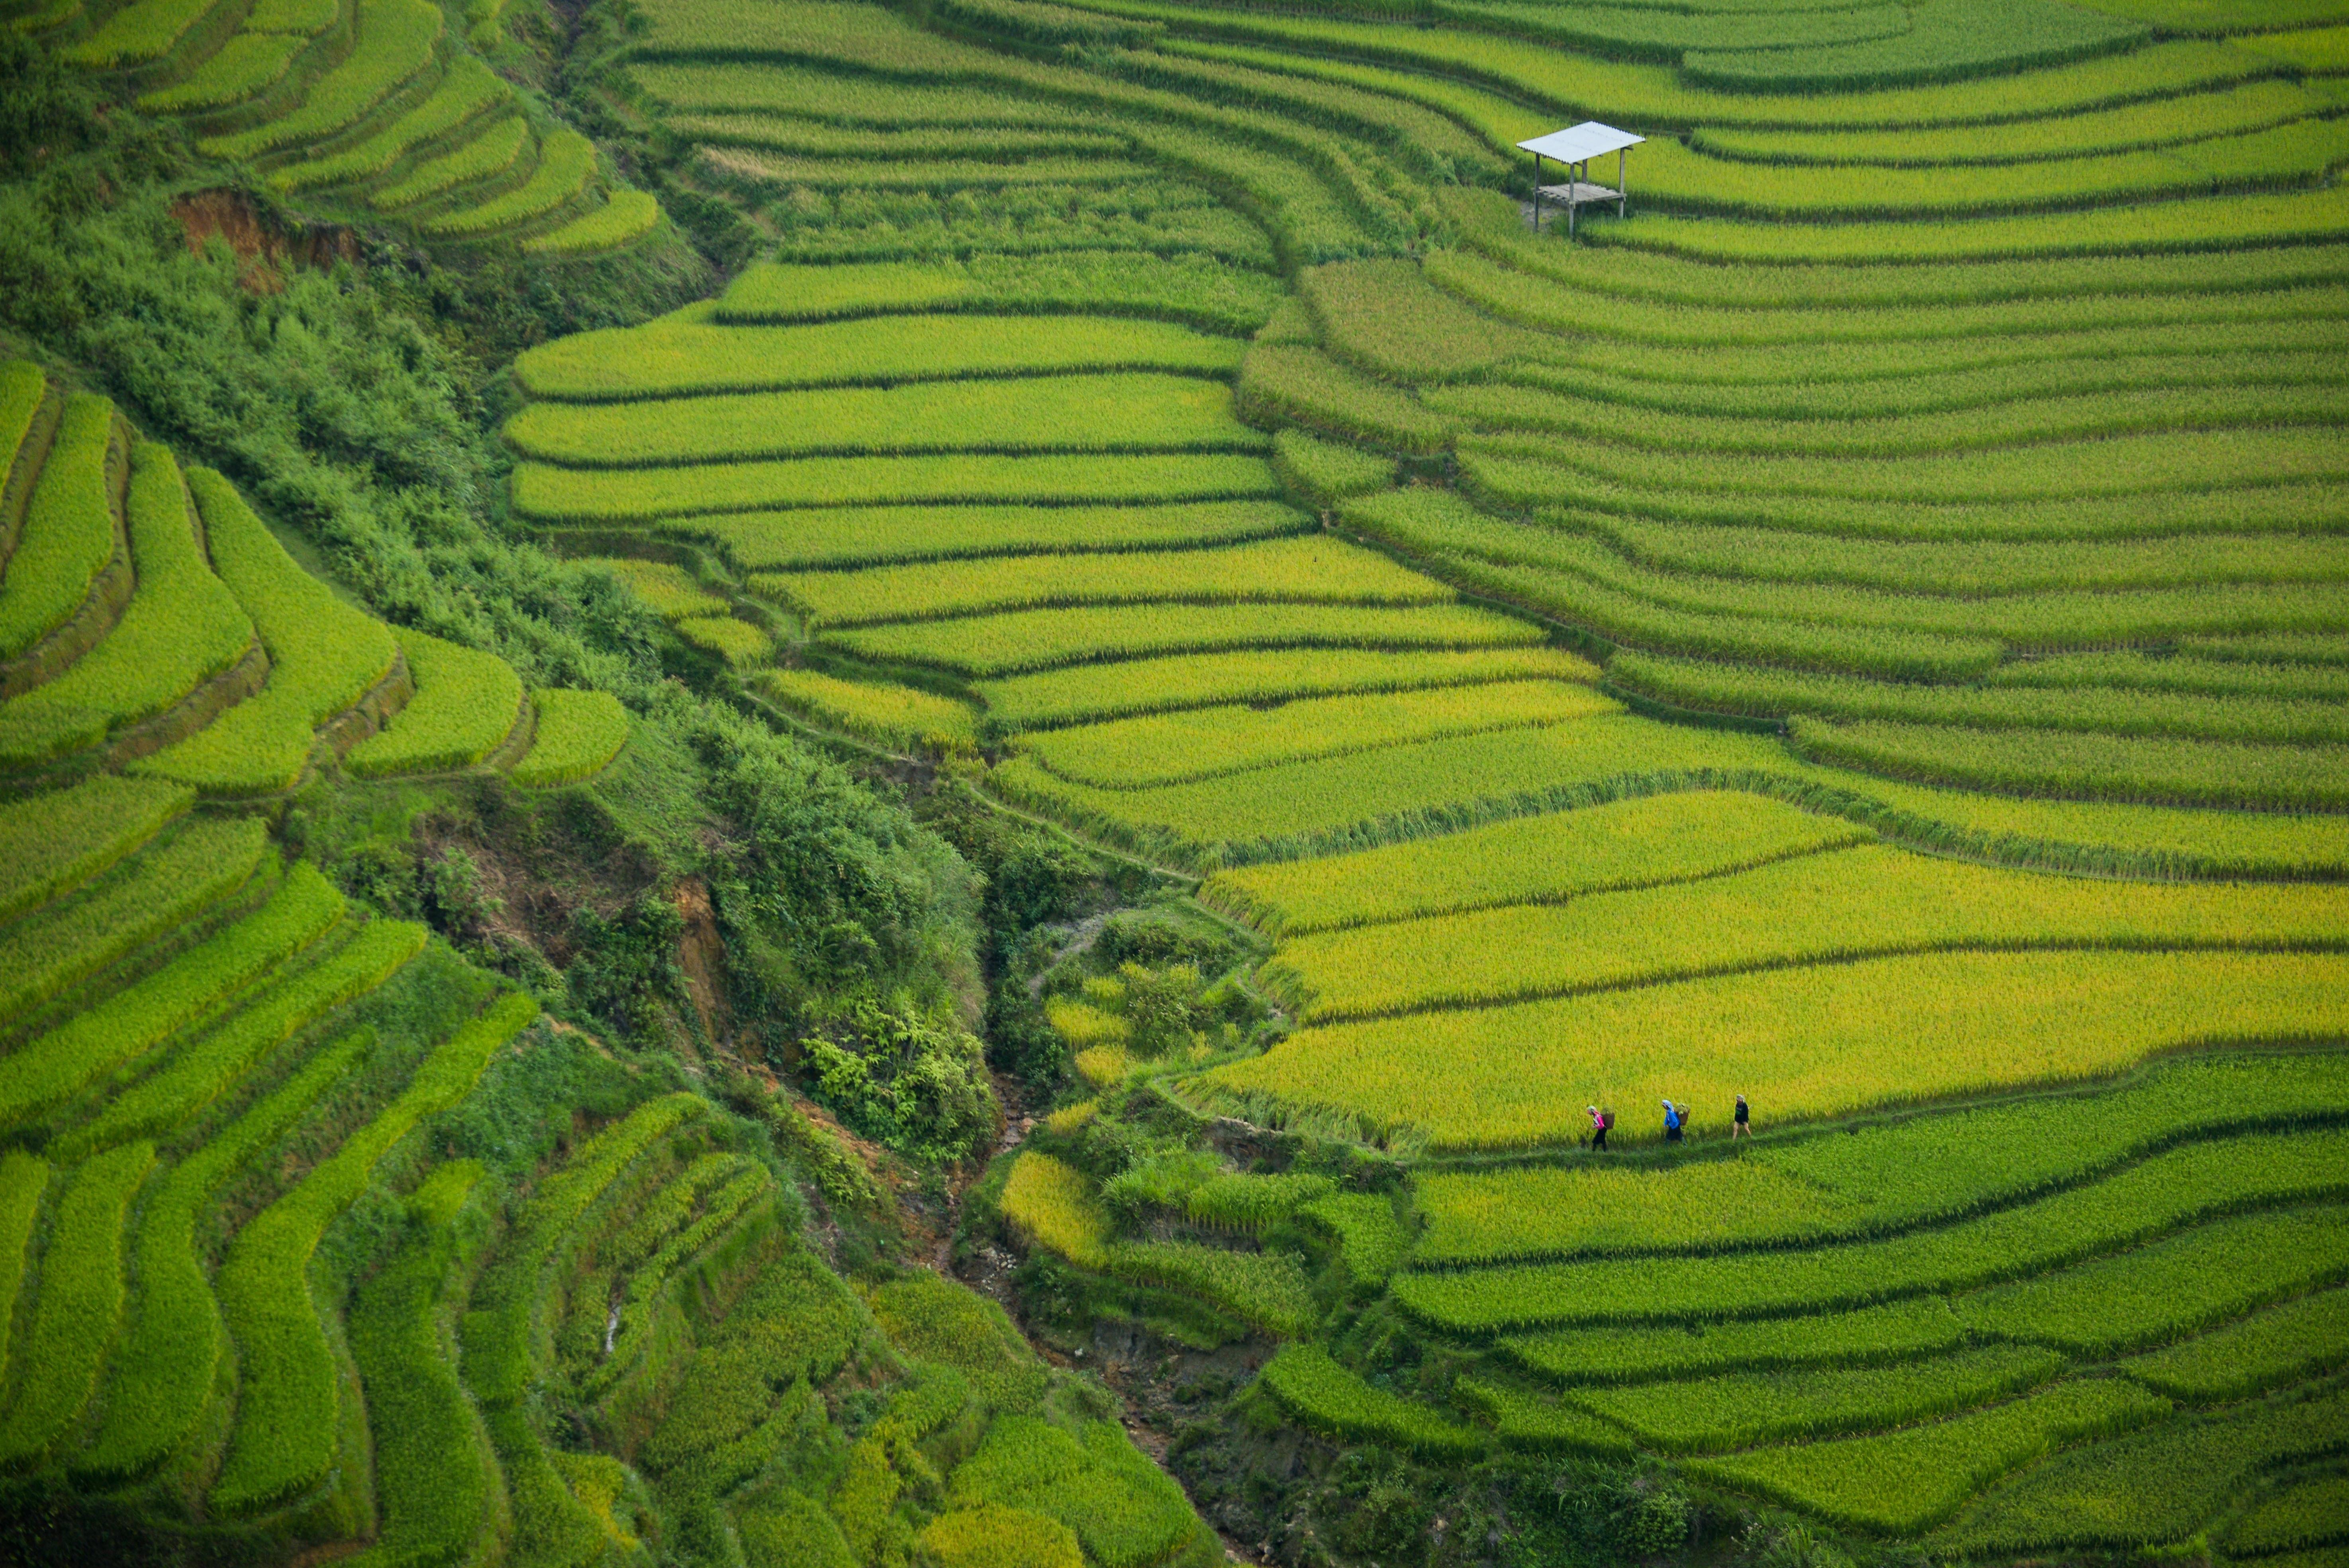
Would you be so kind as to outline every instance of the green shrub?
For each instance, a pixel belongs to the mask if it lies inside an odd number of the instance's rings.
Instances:
[[[215,1371],[227,1349],[226,1333],[196,1243],[198,1223],[225,1182],[278,1140],[373,1047],[373,1032],[362,1029],[320,1050],[278,1088],[163,1176],[142,1206],[134,1243],[137,1284],[134,1315],[112,1362],[102,1422],[88,1448],[71,1462],[76,1476],[114,1483],[142,1476],[162,1464],[193,1431],[213,1391]]]
[[[193,803],[193,791],[183,786],[98,774],[67,789],[23,798],[0,807],[0,920],[11,919],[68,892],[149,841]]]
[[[114,407],[107,398],[77,393],[67,398],[62,424],[36,483],[16,546],[0,578],[0,660],[20,655],[78,612],[116,552],[116,522],[109,500],[109,468],[116,425]]]
[[[316,1484],[333,1463],[338,1440],[338,1377],[335,1357],[318,1322],[306,1281],[307,1264],[326,1228],[367,1188],[375,1164],[420,1121],[452,1107],[468,1093],[492,1054],[537,1016],[537,1003],[525,995],[510,994],[435,1047],[398,1099],[236,1234],[216,1281],[222,1312],[239,1355],[237,1413],[225,1460],[209,1494],[212,1505],[231,1517],[264,1510]]]
[[[1429,1408],[1375,1387],[1331,1359],[1320,1346],[1292,1344],[1284,1346],[1262,1369],[1262,1384],[1300,1424],[1341,1440],[1379,1442],[1441,1459],[1476,1455],[1487,1446],[1483,1434],[1446,1419]]]
[[[462,647],[404,627],[395,632],[417,689],[412,700],[378,733],[353,748],[346,760],[352,772],[361,777],[452,769],[474,766],[505,739],[519,721],[523,693],[521,679],[507,663],[492,654]]]
[[[532,139],[529,122],[518,113],[492,120],[462,144],[449,152],[420,161],[402,178],[372,192],[367,200],[377,211],[389,212],[428,201],[466,183],[491,178],[510,169]]]
[[[658,201],[650,192],[626,188],[614,191],[602,207],[542,235],[523,241],[524,253],[562,257],[604,253],[627,246],[652,231],[662,216]]]
[[[62,1104],[105,1073],[152,1048],[169,1036],[213,1012],[227,999],[323,936],[343,916],[344,897],[306,861],[295,866],[264,908],[0,1059],[0,1126],[31,1119]]]
[[[381,101],[429,65],[445,23],[440,8],[423,0],[361,0],[356,15],[357,43],[344,61],[316,78],[298,108],[257,128],[203,139],[199,146],[212,156],[242,160],[326,139],[356,124]],[[265,27],[258,12],[247,20],[247,31],[321,31],[323,27]]]
[[[19,1465],[36,1460],[73,1426],[93,1392],[103,1357],[115,1335],[123,1309],[123,1229],[130,1202],[154,1164],[153,1145],[141,1142],[124,1146],[84,1163],[67,1181],[40,1265],[40,1281],[6,1418],[0,1425],[0,1460]]]
[[[26,769],[104,740],[109,733],[166,710],[243,657],[254,642],[254,627],[227,586],[213,573],[196,542],[179,469],[167,448],[142,442],[133,449],[128,508],[130,556],[138,584],[129,603],[105,638],[62,675],[0,707],[0,769]]]
[[[89,1122],[61,1136],[55,1147],[78,1151],[103,1149],[126,1139],[165,1134],[239,1082],[269,1049],[337,1007],[377,988],[420,953],[429,934],[423,925],[379,919],[361,928],[348,942],[305,967],[284,975],[241,1008],[173,1055],[155,1072],[117,1095]]]
[[[835,1130],[809,1117],[792,1099],[745,1078],[733,1091],[739,1099],[748,1099],[753,1111],[776,1136],[781,1151],[796,1162],[830,1202],[871,1207],[879,1202],[879,1190],[869,1169]]]
[[[71,902],[51,908],[0,932],[0,1017],[21,1017],[134,949],[181,925],[236,892],[263,866],[268,842],[267,826],[257,820],[196,821],[117,865]]]
[[[470,235],[492,232],[538,217],[578,195],[596,170],[595,144],[568,127],[558,126],[540,139],[538,161],[527,181],[515,189],[478,204],[425,220],[420,226],[429,233]]]
[[[512,782],[526,788],[546,788],[590,778],[606,767],[626,741],[629,730],[629,716],[616,697],[605,692],[541,689],[530,694],[536,714],[536,733],[529,752],[508,771]]]
[[[924,381],[891,387],[855,387],[677,397],[645,404],[532,404],[506,424],[504,438],[526,457],[576,467],[608,468],[823,456],[948,451],[1258,451],[1267,438],[1234,420],[1227,389],[1202,377],[1151,372],[1112,373],[961,381]]]
[[[315,728],[359,702],[393,668],[398,647],[383,624],[343,603],[327,585],[304,572],[221,475],[195,468],[186,477],[204,518],[214,566],[250,617],[272,661],[264,690],[225,711],[203,730],[131,765],[133,774],[178,779],[212,793],[258,794],[291,788],[308,763]]]

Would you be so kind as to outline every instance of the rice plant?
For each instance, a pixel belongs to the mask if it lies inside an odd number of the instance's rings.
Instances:
[[[1417,1133],[1438,1150],[1506,1149],[1565,1142],[1587,1128],[1587,1103],[1650,1108],[1666,1095],[1723,1119],[1738,1092],[1799,1119],[2032,1082],[2081,1081],[2126,1068],[2156,1053],[2205,1043],[2319,1040],[2338,1026],[2340,1006],[2324,994],[2344,967],[2334,954],[2108,952],[1953,953],[1882,958],[1696,980],[1562,999],[1319,1026],[1295,1034],[1263,1056],[1208,1069],[1206,1087],[1279,1105],[1331,1111],[1388,1134]],[[1457,1092],[1431,1102],[1423,1085],[1440,1079]]]
[[[1593,893],[1697,880],[1867,841],[1866,830],[1834,819],[1812,816],[1764,797],[1695,790],[1496,822],[1452,835],[1315,860],[1226,871],[1207,881],[1200,897],[1279,937],[1504,905],[1558,903]]]
[[[2328,890],[2100,883],[1964,864],[1881,846],[1857,846],[1670,886],[1588,895],[1568,903],[1511,905],[1299,937],[1283,944],[1265,976],[1299,1001],[1307,1022],[1371,1016],[1667,982],[1697,975],[1823,962],[1877,954],[1951,949],[2117,948],[2170,952],[2199,948],[2330,948],[2349,919],[2349,903]],[[1626,929],[1651,934],[1634,948],[1620,942]]]

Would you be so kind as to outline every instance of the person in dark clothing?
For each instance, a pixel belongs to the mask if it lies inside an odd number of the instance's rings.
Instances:
[[[1593,1130],[1591,1147],[1596,1151],[1604,1151],[1607,1148],[1607,1137],[1610,1117],[1597,1106],[1593,1105],[1587,1108],[1592,1122]]]
[[[1682,1124],[1681,1113],[1668,1098],[1662,1101],[1664,1116],[1664,1137],[1667,1143],[1680,1143],[1682,1140]]]
[[[1749,1111],[1746,1099],[1741,1092],[1735,1098],[1733,1130],[1733,1143],[1739,1135],[1751,1136]]]

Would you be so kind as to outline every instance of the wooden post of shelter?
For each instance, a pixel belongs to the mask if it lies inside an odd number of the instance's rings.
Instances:
[[[1544,195],[1561,201],[1568,211],[1570,241],[1577,228],[1577,209],[1587,202],[1612,200],[1617,203],[1619,217],[1628,216],[1628,149],[1646,139],[1592,120],[1516,144],[1532,154],[1535,161],[1533,206],[1534,226],[1539,232]],[[1618,186],[1611,191],[1588,182],[1588,161],[1610,150],[1619,153]],[[1559,161],[1568,170],[1565,185],[1546,188],[1541,181],[1544,160]]]

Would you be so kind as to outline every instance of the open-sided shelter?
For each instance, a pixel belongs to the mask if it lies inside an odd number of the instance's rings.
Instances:
[[[1577,208],[1585,203],[1611,201],[1618,204],[1619,217],[1628,213],[1626,152],[1630,147],[1642,143],[1646,139],[1593,120],[1516,144],[1535,158],[1534,197],[1535,227],[1539,228],[1544,196],[1564,206],[1568,214],[1569,238],[1574,234]],[[1619,158],[1618,185],[1612,189],[1588,182],[1588,160],[1615,150]],[[1546,186],[1541,182],[1544,160],[1556,160],[1566,166],[1568,178],[1564,184]]]

